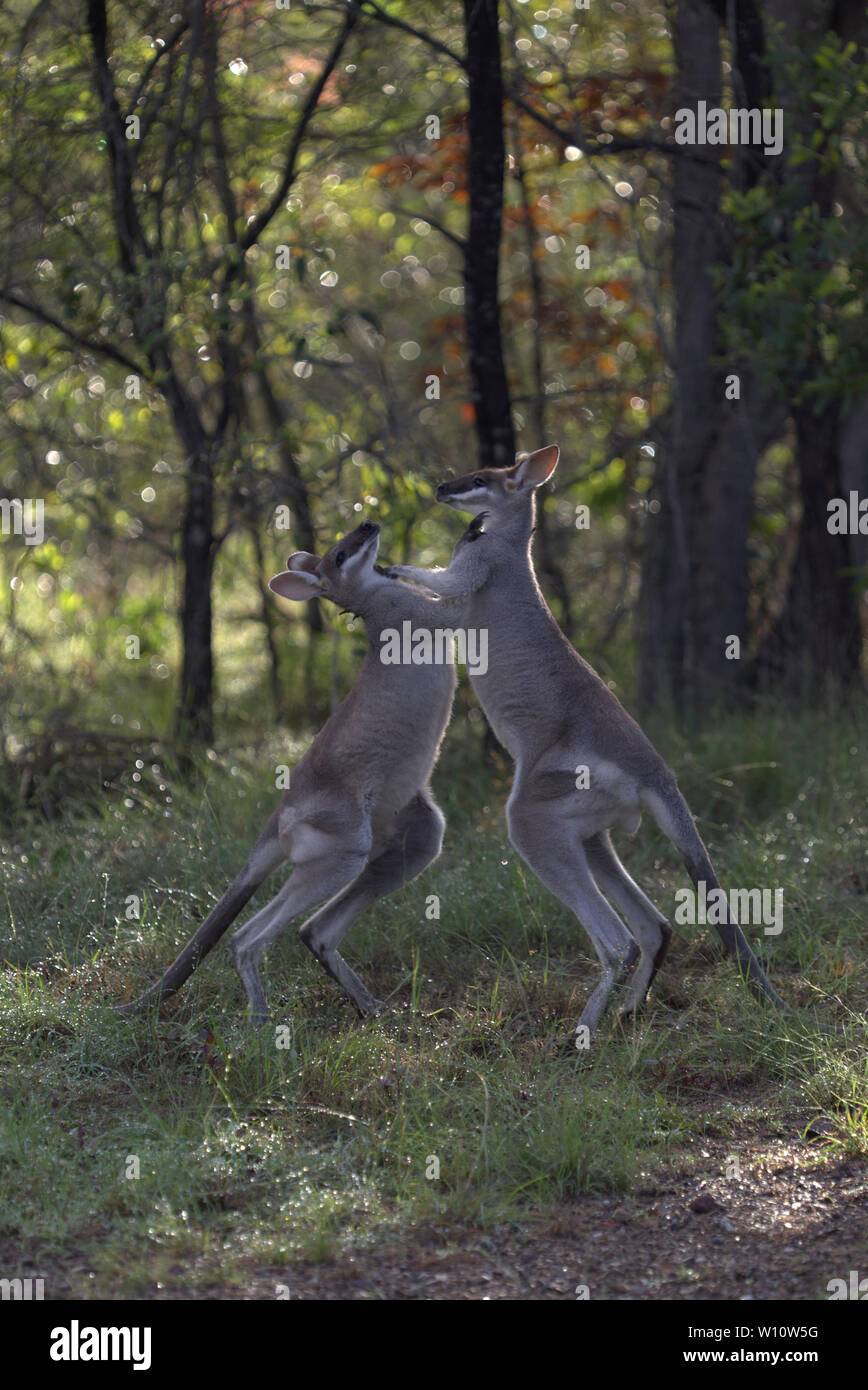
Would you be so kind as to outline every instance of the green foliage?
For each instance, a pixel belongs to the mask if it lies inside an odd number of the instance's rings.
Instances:
[[[143,242],[132,277],[120,267],[111,164],[89,48],[78,17],[42,14],[16,2],[3,13],[0,109],[10,136],[0,160],[0,237],[5,249],[4,285],[60,322],[60,329],[17,306],[0,316],[0,403],[7,425],[0,443],[0,495],[45,498],[48,550],[33,555],[2,541],[3,592],[14,578],[14,629],[2,638],[0,680],[23,684],[7,708],[5,738],[21,739],[61,683],[88,719],[101,709],[167,733],[178,674],[178,529],[185,503],[187,454],[150,355],[164,350],[208,428],[220,414],[221,372],[234,353],[242,407],[232,436],[216,454],[217,532],[228,537],[216,560],[219,715],[268,688],[268,670],[258,586],[301,541],[296,506],[290,533],[275,529],[274,506],[293,500],[284,451],[290,449],[308,498],[318,543],[327,544],[365,512],[384,523],[383,556],[408,561],[418,545],[442,562],[455,540],[454,518],[430,506],[434,484],[474,456],[462,319],[463,267],[460,249],[436,224],[461,237],[466,224],[464,85],[459,68],[369,16],[357,27],[344,62],[326,86],[288,196],[223,298],[218,287],[239,265],[237,237],[274,194],[311,83],[337,29],[329,6],[220,14],[213,57],[191,30],[114,4],[108,7],[112,70],[120,113],[141,115],[140,139],[125,141],[135,174]],[[593,572],[622,542],[602,529],[650,475],[650,455],[638,452],[661,390],[660,354],[642,283],[642,264],[660,260],[659,171],[628,158],[607,161],[606,177],[565,155],[526,114],[506,124],[512,159],[523,164],[529,213],[516,178],[508,177],[502,268],[503,309],[519,441],[534,448],[539,427],[562,445],[561,491],[567,519],[588,488],[600,506]],[[585,45],[569,57],[584,118],[600,134],[596,72],[602,64],[619,84],[606,119],[625,134],[659,113],[671,51],[664,22],[630,12],[618,32],[597,16],[585,17]],[[571,15],[552,13],[545,27],[518,13],[507,77],[543,89],[569,120],[574,84],[549,72],[550,53],[568,51]],[[308,639],[293,619],[281,675],[283,709],[296,720],[326,707],[332,642]],[[266,371],[288,421],[278,438],[263,409],[259,380]],[[117,645],[125,627],[139,635],[148,676],[123,664]],[[249,552],[231,539],[252,523],[262,533],[264,573],[254,575]],[[429,163],[429,185],[374,174],[391,161],[399,171]],[[463,44],[460,6],[443,16],[442,40],[458,52]],[[567,575],[578,578],[584,550],[558,541]],[[588,618],[606,585],[603,573],[583,587]],[[537,346],[542,354],[544,400],[530,403]],[[614,437],[632,464],[619,480],[610,465]],[[593,246],[594,270],[576,270],[574,247]],[[623,44],[641,45],[647,67],[635,72]],[[621,174],[635,191],[635,208],[612,190]],[[98,664],[108,658],[109,697],[98,690]],[[426,27],[425,6],[409,5],[407,21]],[[425,137],[430,114],[441,120],[441,140]],[[532,262],[543,298],[538,306],[529,291]],[[439,378],[440,400],[426,399],[426,379]],[[252,630],[243,642],[227,625],[239,619]],[[249,315],[258,322],[259,349],[249,339]],[[56,585],[38,587],[46,565]]]
[[[776,387],[785,401],[812,399],[819,410],[840,399],[860,400],[868,387],[868,369],[861,326],[865,313],[868,260],[859,197],[866,180],[868,61],[858,58],[855,47],[828,33],[816,48],[792,56],[777,77],[789,97],[787,105],[787,177],[771,172],[745,191],[729,187],[722,202],[733,253],[715,272],[721,299],[721,321],[729,352],[754,364],[764,382]],[[827,207],[833,178],[840,200]],[[813,123],[798,112],[818,115]]]

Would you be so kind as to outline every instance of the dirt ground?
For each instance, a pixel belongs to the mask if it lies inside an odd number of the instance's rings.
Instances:
[[[807,1300],[828,1298],[827,1281],[855,1270],[868,1277],[868,1166],[862,1161],[805,1164],[805,1146],[776,1143],[765,1150],[768,1161],[740,1179],[686,1177],[643,1188],[628,1198],[583,1198],[562,1207],[554,1219],[515,1231],[418,1230],[410,1240],[351,1255],[334,1264],[302,1266],[274,1274],[297,1299],[571,1299],[650,1299]],[[272,1280],[264,1272],[243,1297],[274,1297]],[[708,1146],[709,1159],[727,1157]],[[579,1285],[587,1286],[587,1295],[576,1294]]]
[[[332,1262],[262,1270],[238,1289],[184,1289],[167,1284],[153,1295],[160,1298],[271,1299],[282,1284],[292,1299],[334,1300],[399,1299],[444,1300],[573,1300],[580,1296],[606,1300],[826,1300],[828,1280],[848,1277],[853,1269],[868,1277],[868,1163],[827,1157],[817,1145],[768,1139],[758,1149],[764,1159],[737,1178],[723,1176],[727,1149],[712,1142],[702,1144],[703,1167],[721,1176],[674,1173],[625,1197],[586,1197],[563,1205],[553,1217],[512,1229],[418,1228],[410,1238],[390,1239]]]

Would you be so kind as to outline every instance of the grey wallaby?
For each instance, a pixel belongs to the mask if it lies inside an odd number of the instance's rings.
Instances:
[[[515,776],[506,811],[511,842],[535,874],[584,924],[600,960],[603,972],[583,1011],[578,1026],[594,1032],[614,988],[630,976],[623,1013],[640,1008],[668,950],[671,926],[628,874],[611,844],[610,830],[635,831],[646,808],[681,853],[695,888],[720,889],[710,859],[673,773],[610,689],[566,639],[545,602],[537,582],[531,558],[536,489],[551,477],[558,462],[559,448],[550,445],[505,468],[485,468],[438,486],[437,500],[474,515],[476,529],[445,569],[429,570],[399,565],[389,571],[463,604],[466,624],[488,632],[487,671],[470,679],[495,734],[515,760]],[[735,956],[751,991],[759,1000],[787,1008],[761,968],[740,927],[728,914],[715,926],[727,951]]]
[[[365,521],[320,557],[303,552],[291,556],[287,570],[270,581],[273,592],[298,602],[320,595],[363,618],[368,650],[354,685],[292,772],[290,782],[237,877],[161,979],[121,1013],[157,1005],[178,989],[225,932],[267,876],[288,859],[294,870],[277,895],[234,934],[233,957],[247,994],[253,1023],[264,1023],[269,1017],[257,966],[267,945],[297,916],[323,904],[300,928],[301,940],[364,1014],[381,1007],[338,952],[339,943],[366,907],[418,875],[439,856],[446,821],[432,797],[429,781],[450,715],[456,682],[455,664],[384,664],[380,639],[408,619],[421,628],[433,628],[455,607],[398,581],[376,564],[380,527]]]

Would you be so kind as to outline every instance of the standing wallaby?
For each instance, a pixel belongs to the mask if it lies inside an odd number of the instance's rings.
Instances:
[[[266,946],[298,915],[325,902],[301,927],[301,940],[365,1014],[381,1007],[337,951],[351,925],[369,905],[415,877],[439,856],[445,823],[428,785],[451,709],[457,676],[451,658],[440,664],[384,664],[381,641],[407,620],[428,631],[452,606],[395,580],[376,564],[380,527],[365,521],[320,558],[304,552],[291,556],[288,569],[270,581],[272,591],[297,602],[321,595],[364,619],[368,648],[355,684],[291,773],[291,784],[257,840],[241,872],[160,981],[121,1012],[156,1004],[175,992],[217,942],[265,878],[288,858],[294,870],[281,891],[233,936],[233,958],[248,996],[253,1024],[267,1023],[268,1013],[257,966]]]
[[[680,851],[696,890],[719,888],[708,854],[672,772],[608,687],[570,645],[547,606],[535,578],[531,557],[536,488],[551,478],[559,458],[559,448],[550,445],[505,469],[487,468],[438,486],[437,500],[476,516],[475,544],[462,546],[446,570],[429,570],[394,565],[389,573],[425,584],[430,591],[465,602],[465,622],[488,633],[488,671],[470,679],[493,730],[515,761],[515,778],[506,809],[510,841],[535,874],[584,923],[604,970],[578,1022],[592,1032],[599,1022],[612,991],[632,970],[623,1013],[639,1009],[666,954],[672,929],[629,875],[614,851],[609,832],[616,827],[634,833],[646,808]],[[737,923],[727,915],[716,927],[728,952],[734,954],[755,997],[786,1007],[767,979]]]

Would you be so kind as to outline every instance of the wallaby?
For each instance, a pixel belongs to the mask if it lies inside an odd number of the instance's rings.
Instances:
[[[158,1004],[178,989],[225,932],[265,878],[287,859],[295,866],[282,890],[233,935],[233,958],[249,1000],[252,1024],[268,1022],[268,1012],[257,966],[266,946],[298,915],[325,902],[300,928],[301,940],[365,1015],[381,1007],[337,951],[339,943],[367,906],[419,875],[440,854],[445,822],[428,785],[451,710],[456,681],[455,664],[383,664],[380,637],[408,619],[428,630],[454,607],[395,580],[377,564],[379,526],[365,521],[320,557],[302,551],[290,557],[287,570],[269,581],[273,592],[298,602],[321,596],[364,619],[368,650],[355,684],[292,771],[289,785],[257,840],[241,872],[158,983],[121,1012]]]
[[[493,730],[515,761],[514,784],[506,807],[510,841],[535,874],[583,922],[604,970],[582,1013],[578,1028],[596,1029],[612,991],[633,969],[622,1013],[639,1010],[666,954],[672,929],[626,871],[611,844],[612,828],[634,833],[646,808],[680,852],[696,889],[720,887],[676,778],[619,700],[565,638],[543,598],[532,566],[531,545],[535,519],[535,489],[552,477],[559,458],[559,448],[550,445],[505,468],[485,468],[438,486],[437,499],[461,511],[474,513],[477,526],[474,544],[460,547],[447,569],[426,570],[398,564],[389,573],[424,584],[429,591],[464,601],[467,625],[488,631],[488,671],[470,679]],[[753,993],[761,1000],[786,1007],[766,977],[741,930],[727,915],[716,927],[727,951],[735,955]]]

